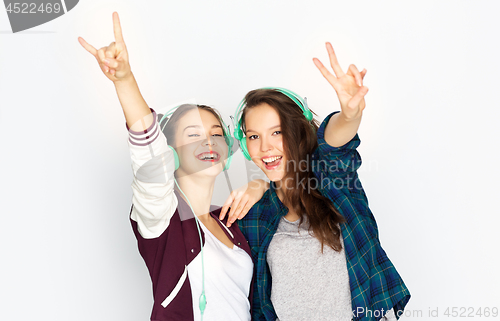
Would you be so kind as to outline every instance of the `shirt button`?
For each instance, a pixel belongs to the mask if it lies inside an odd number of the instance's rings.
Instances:
[[[191,249],[191,252],[194,253],[194,249]]]
[[[236,244],[239,246],[242,244],[239,242]]]

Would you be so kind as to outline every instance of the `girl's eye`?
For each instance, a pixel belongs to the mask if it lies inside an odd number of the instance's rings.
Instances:
[[[281,131],[276,131],[273,133],[273,135],[277,135],[281,134]]]
[[[218,134],[214,134],[212,136],[221,137],[224,135]]]
[[[199,137],[199,134],[189,134],[188,137]]]
[[[256,135],[252,135],[247,137],[249,138],[247,139],[252,140],[256,139],[259,137]]]

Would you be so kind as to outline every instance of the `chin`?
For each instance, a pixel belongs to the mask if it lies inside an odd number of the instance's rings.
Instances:
[[[220,174],[223,170],[223,163],[218,163],[216,164],[211,166],[204,169],[200,171],[200,173],[209,176],[216,176]]]
[[[261,168],[261,169],[270,181],[277,182],[281,181],[285,175],[285,173],[281,172],[271,171],[267,171]]]

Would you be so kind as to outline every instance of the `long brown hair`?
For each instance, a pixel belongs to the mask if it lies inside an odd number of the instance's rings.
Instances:
[[[309,182],[318,181],[312,170],[311,157],[318,146],[316,133],[319,123],[315,118],[310,122],[305,118],[301,109],[294,101],[279,91],[272,89],[258,89],[248,92],[245,98],[246,105],[242,111],[241,122],[244,132],[246,132],[245,117],[248,110],[265,102],[274,109],[279,115],[285,155],[288,159],[285,176],[282,178],[282,182],[293,182],[293,188],[287,188],[282,184],[285,197],[284,201],[285,205],[292,208],[301,217],[299,224],[303,222],[302,212],[306,214],[310,225],[309,229],[321,243],[322,247],[326,244],[336,251],[340,251],[342,247],[340,240],[341,233],[338,224],[346,221],[335,208],[330,200],[322,195],[317,187],[321,184],[316,183],[313,187]],[[307,182],[303,188],[297,182]]]

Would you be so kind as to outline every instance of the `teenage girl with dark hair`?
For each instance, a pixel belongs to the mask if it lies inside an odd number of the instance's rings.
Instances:
[[[117,13],[113,13],[115,40],[110,46],[97,50],[79,37],[80,44],[97,59],[103,73],[114,83],[126,120],[134,176],[132,185],[133,197],[130,219],[139,247],[152,279],[154,301],[151,320],[232,320],[250,320],[251,281],[253,273],[253,265],[248,244],[237,226],[227,228],[218,218],[219,211],[210,206],[216,177],[227,168],[227,159],[231,154],[224,125],[219,115],[213,108],[202,105],[181,105],[170,117],[168,121],[157,116],[155,111],[149,108],[141,95],[131,69]],[[246,207],[254,204],[262,195],[266,186],[260,182],[253,182],[232,193],[227,204],[242,208],[234,210],[235,215],[241,215]]]
[[[341,111],[332,113],[319,125],[307,108],[306,102],[295,94],[284,89],[259,89],[248,92],[236,113],[237,127],[234,134],[248,150],[248,156],[271,180],[271,187],[238,224],[249,242],[255,264],[253,320],[271,321],[320,320],[387,320],[399,318],[410,297],[409,291],[380,244],[376,222],[368,206],[368,201],[357,175],[361,159],[356,149],[360,142],[357,132],[365,105],[364,97],[369,89],[362,84],[366,71],[359,72],[353,64],[345,74],[339,65],[331,44],[326,44],[334,74],[330,73],[318,59],[313,59],[316,65],[335,90],[340,101]],[[229,215],[229,225],[235,221],[236,215]]]

